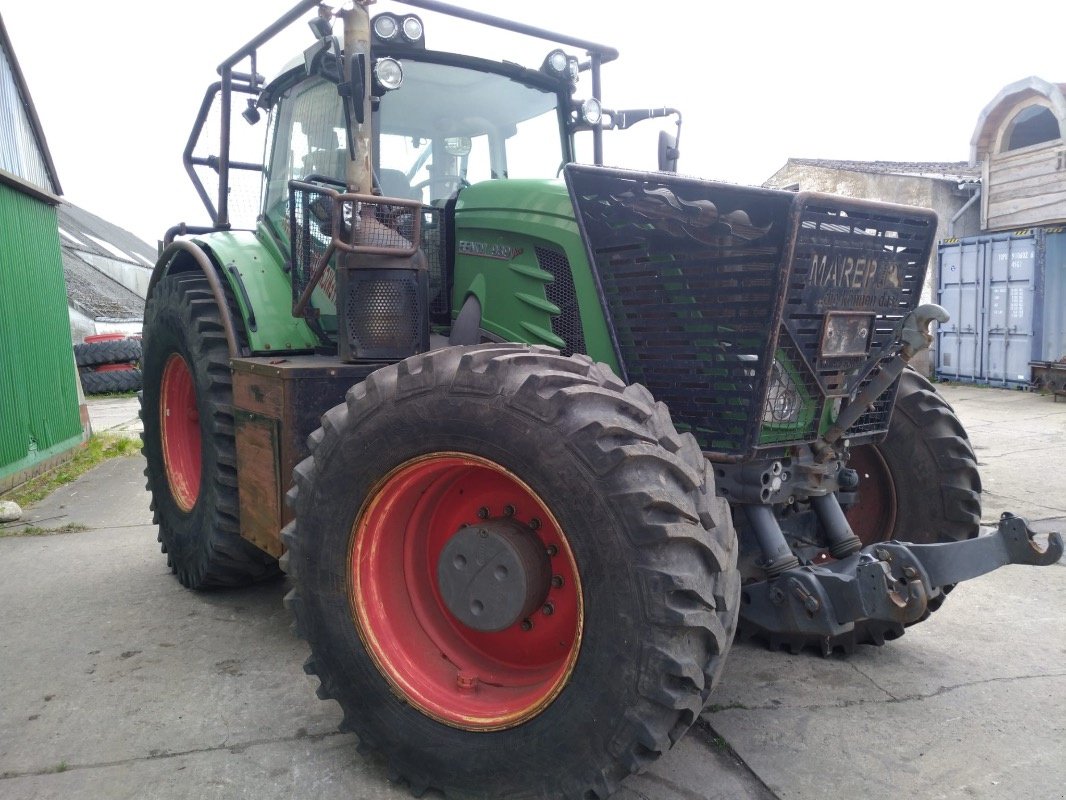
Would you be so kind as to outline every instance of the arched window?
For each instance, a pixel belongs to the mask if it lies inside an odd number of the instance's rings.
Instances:
[[[1010,151],[1049,141],[1053,141],[1060,138],[1059,122],[1049,108],[1039,105],[1031,105],[1019,111],[1011,122],[1006,139],[1005,151]]]

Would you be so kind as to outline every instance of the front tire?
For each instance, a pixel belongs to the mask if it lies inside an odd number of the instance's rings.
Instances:
[[[887,438],[880,443],[853,448],[849,465],[859,472],[859,501],[846,512],[853,529],[865,545],[892,539],[917,543],[964,540],[978,536],[981,516],[981,483],[975,456],[964,428],[953,410],[931,383],[914,370],[903,371]]]
[[[161,279],[146,303],[142,363],[144,385],[141,400],[143,450],[147,464],[145,472],[162,549],[167,555],[168,565],[184,586],[195,589],[246,584],[278,575],[277,560],[240,537],[231,376],[229,354],[218,309],[206,279],[198,273],[170,273]]]
[[[694,438],[676,434],[666,410],[640,386],[624,386],[610,371],[584,357],[517,345],[484,345],[437,350],[380,370],[349,391],[345,404],[330,410],[309,442],[313,454],[295,469],[296,522],[287,529],[288,569],[298,585],[287,600],[313,653],[306,668],[321,678],[320,696],[337,699],[345,713],[344,729],[356,732],[364,748],[380,751],[416,793],[432,786],[454,797],[606,797],[624,776],[646,766],[676,742],[705,706],[735,632],[739,593],[734,532]],[[503,630],[481,630],[463,622],[439,576],[451,563],[451,548],[462,536],[513,527],[517,540],[549,554],[551,581],[533,609],[510,615]]]

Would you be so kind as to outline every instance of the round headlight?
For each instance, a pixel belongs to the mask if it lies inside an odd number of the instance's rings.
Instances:
[[[596,125],[600,123],[602,116],[602,108],[600,102],[594,98],[588,98],[581,103],[580,110],[580,114],[583,121],[590,125]]]
[[[412,42],[417,41],[423,37],[423,25],[420,19],[416,16],[411,15],[404,18],[402,24],[402,31],[404,36],[407,40]]]
[[[799,420],[802,408],[802,403],[797,386],[787,371],[780,362],[775,360],[762,417],[764,423],[777,424],[796,424]]]
[[[377,81],[383,88],[390,91],[397,89],[402,85],[403,79],[403,71],[399,62],[391,58],[379,58],[375,64],[374,69],[374,74]]]
[[[375,18],[373,24],[373,29],[376,36],[383,40],[387,41],[393,39],[396,35],[399,29],[398,23],[395,17],[387,14],[383,14]]]
[[[568,59],[566,53],[561,50],[554,50],[547,56],[547,64],[551,70],[559,74],[564,74],[568,68]]]

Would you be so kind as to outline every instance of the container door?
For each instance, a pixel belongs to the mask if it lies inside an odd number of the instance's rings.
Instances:
[[[938,301],[950,314],[951,320],[938,328],[938,349],[936,357],[936,375],[942,379],[1028,387],[1034,335],[1035,291],[1039,269],[1037,239],[1032,231],[981,236],[940,245],[938,253],[939,273]]]
[[[950,313],[950,322],[938,326],[938,347],[936,357],[936,371],[939,378],[960,381],[973,381],[979,379],[982,369],[983,336],[982,317],[982,278],[987,242],[979,240],[967,240],[939,246],[939,283],[938,302]]]
[[[1034,284],[1036,257],[1036,242],[1032,236],[996,239],[989,243],[989,255],[986,281],[987,301],[987,333],[985,338],[984,379],[993,384],[1028,386],[1029,382],[1033,330]]]

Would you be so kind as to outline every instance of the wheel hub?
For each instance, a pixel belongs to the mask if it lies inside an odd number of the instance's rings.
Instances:
[[[544,603],[551,585],[551,567],[549,555],[532,529],[511,519],[497,518],[462,527],[448,540],[440,554],[437,566],[438,587],[442,598],[449,611],[465,625],[477,631],[488,632],[501,631],[526,618]]]

